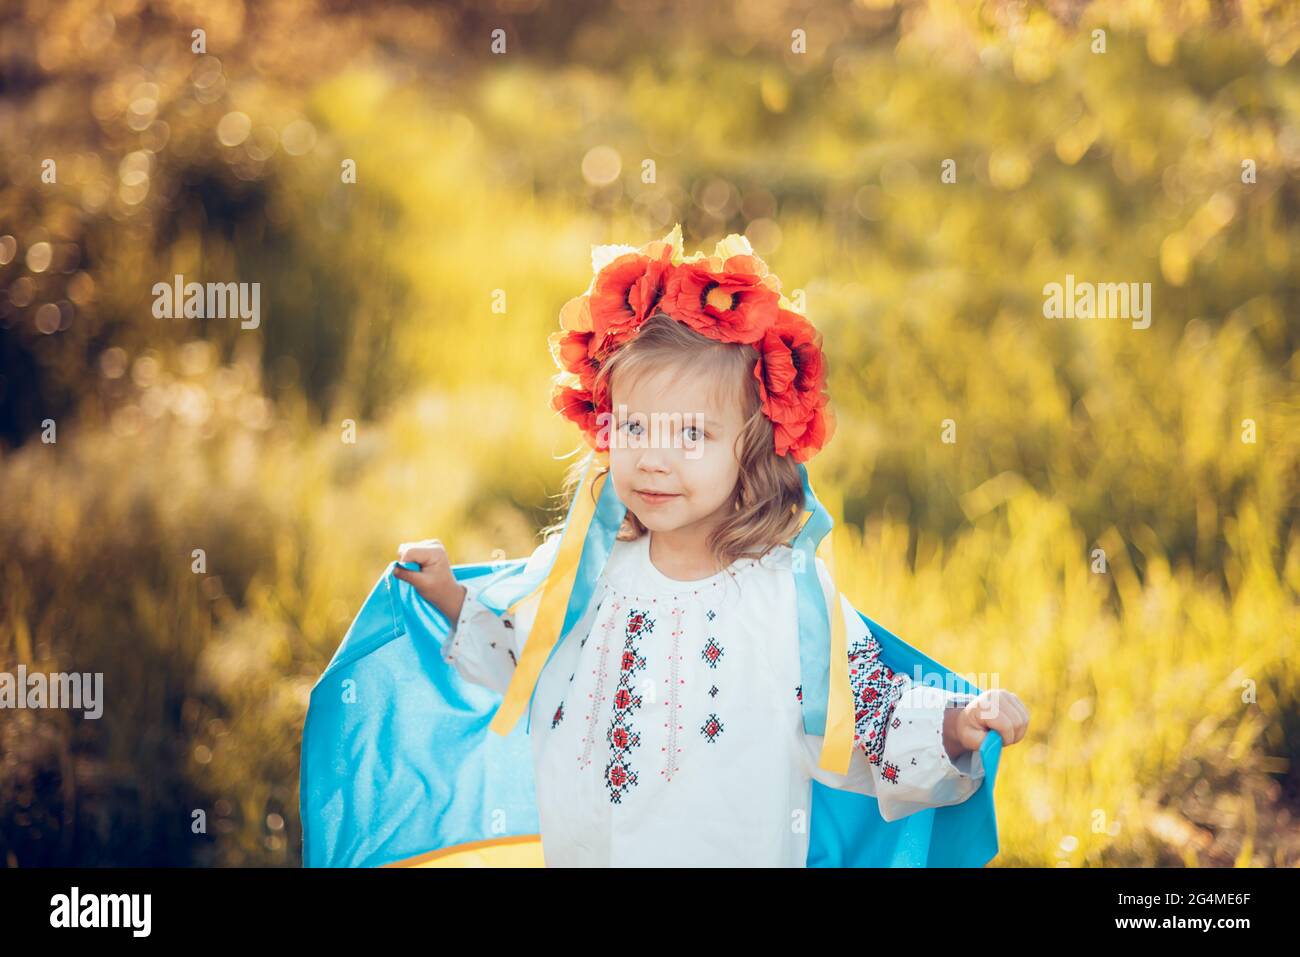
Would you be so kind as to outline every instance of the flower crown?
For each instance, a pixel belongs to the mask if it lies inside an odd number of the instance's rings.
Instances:
[[[780,280],[770,272],[743,235],[733,233],[718,242],[714,254],[683,256],[681,227],[678,223],[666,238],[640,247],[609,245],[592,247],[593,278],[586,291],[565,304],[560,313],[560,331],[552,333],[547,342],[560,373],[556,378],[550,406],[578,425],[589,445],[598,452],[609,449],[599,425],[612,409],[606,383],[595,382],[601,366],[623,345],[634,338],[647,318],[661,311],[706,337],[722,342],[754,345],[760,356],[754,367],[763,412],[774,424],[775,453],[804,463],[823,447],[834,433],[835,423],[825,390],[825,366],[820,333],[801,315],[791,309],[789,300],[780,291]]]

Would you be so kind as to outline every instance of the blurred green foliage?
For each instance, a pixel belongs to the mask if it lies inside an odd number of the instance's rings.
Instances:
[[[0,859],[10,864],[295,864],[299,859],[297,752],[308,691],[399,541],[437,535],[461,562],[530,552],[578,435],[547,408],[550,362],[545,343],[561,305],[587,285],[591,244],[655,239],[682,220],[690,250],[743,230],[825,336],[839,433],[810,471],[840,522],[837,573],[854,604],[935,658],[1018,692],[1034,717],[1029,739],[1004,755],[998,798],[1003,863],[1023,866],[1300,864],[1300,713],[1294,657],[1300,626],[1300,412],[1297,271],[1300,147],[1299,26],[1293,4],[1241,3],[1231,15],[1192,4],[785,4],[690,9],[678,4],[450,4],[428,12],[390,5],[119,3],[13,6],[0,31],[0,464],[0,669],[104,671],[107,711],[97,723],[58,711],[8,713],[0,724]],[[261,282],[263,322],[153,319],[150,288],[180,272],[187,280]],[[1153,283],[1153,323],[1044,319],[1042,287],[1070,273],[1082,281]],[[508,53],[488,52],[495,27],[506,29]],[[193,27],[207,29],[205,55],[190,50]],[[57,160],[57,182],[41,182],[43,159]],[[44,419],[56,421],[57,443],[39,441]],[[791,52],[792,30],[806,31],[807,53]],[[944,420],[956,423],[956,444],[939,441]]]

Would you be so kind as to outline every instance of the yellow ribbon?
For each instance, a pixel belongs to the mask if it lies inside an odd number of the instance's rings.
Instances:
[[[828,601],[830,635],[829,684],[827,702],[827,719],[819,765],[822,769],[843,775],[849,771],[855,732],[854,704],[848,670],[846,632],[841,595],[836,587]],[[824,537],[817,550],[828,570],[831,580],[835,580],[832,542],[833,530]]]
[[[540,673],[560,635],[582,552],[603,483],[609,479],[608,471],[595,478],[598,469],[607,466],[608,452],[596,452],[578,490],[570,517],[564,529],[556,558],[541,587],[541,601],[507,691],[489,726],[490,730],[507,736],[527,707]],[[513,611],[537,590],[511,606]]]

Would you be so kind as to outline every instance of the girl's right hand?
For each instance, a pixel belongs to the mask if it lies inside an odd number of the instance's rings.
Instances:
[[[419,563],[420,569],[412,570],[397,566],[393,570],[394,576],[411,584],[418,594],[439,609],[453,624],[459,619],[467,589],[455,579],[447,553],[440,540],[431,539],[418,542],[401,544],[398,549],[399,561]]]

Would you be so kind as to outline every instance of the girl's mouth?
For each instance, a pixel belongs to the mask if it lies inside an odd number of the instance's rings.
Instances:
[[[642,500],[648,504],[662,504],[673,500],[679,496],[675,493],[671,494],[665,493],[655,493],[636,490],[634,491]]]

